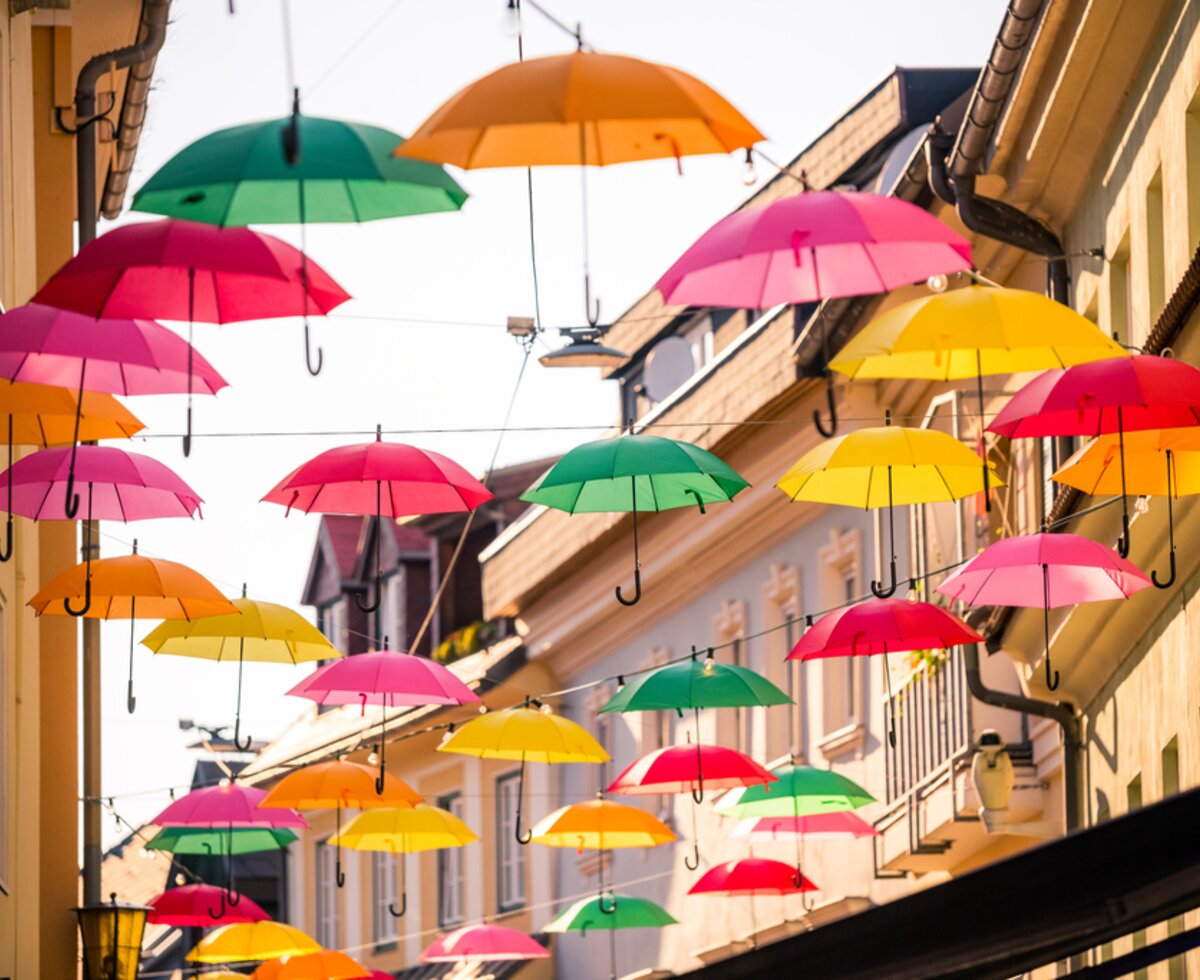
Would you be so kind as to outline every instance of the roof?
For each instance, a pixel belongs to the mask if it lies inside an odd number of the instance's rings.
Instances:
[[[134,904],[145,905],[166,888],[172,868],[172,855],[168,852],[148,850],[144,846],[158,828],[143,826],[106,851],[103,856],[101,866],[101,894],[106,896],[115,892],[119,900]],[[173,927],[149,924],[148,923],[145,934],[145,945],[154,947]]]
[[[885,975],[891,980],[985,980],[1011,977],[1066,958],[1200,906],[1200,838],[1192,831],[1200,819],[1200,789],[1189,791],[1102,824],[1028,850],[942,884],[689,973],[704,980],[790,975],[797,971],[831,980],[865,980]]]
[[[326,539],[331,553],[336,560],[336,566],[343,580],[353,577],[358,545],[366,519],[359,515],[322,515],[318,534]]]

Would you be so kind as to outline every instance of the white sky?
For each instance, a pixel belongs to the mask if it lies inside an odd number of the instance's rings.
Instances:
[[[256,501],[299,462],[333,445],[366,440],[355,437],[205,438],[204,432],[355,430],[499,426],[519,367],[520,350],[501,328],[373,322],[347,318],[313,322],[327,365],[316,380],[306,372],[298,320],[196,327],[196,344],[232,385],[217,397],[196,399],[196,445],[186,461],[176,439],[137,440],[128,448],[160,457],[205,498],[204,521],[104,525],[103,554],[125,553],[135,532],[143,552],[188,563],[233,595],[246,580],[254,597],[296,605],[308,565],[318,520]],[[563,21],[583,20],[585,35],[596,48],[664,62],[691,72],[721,92],[771,138],[763,150],[778,161],[793,155],[894,67],[980,65],[986,58],[1005,5],[1001,0],[923,0],[905,5],[886,0],[546,0]],[[460,86],[516,57],[515,39],[502,31],[504,0],[291,0],[297,78],[306,113],[374,123],[407,134]],[[310,226],[308,252],[356,298],[341,310],[347,314],[504,323],[507,315],[532,315],[524,171],[454,173],[472,196],[463,211],[365,224]],[[285,114],[291,105],[284,60],[280,0],[238,0],[232,17],[224,0],[188,0],[174,5],[168,40],[160,57],[131,191],[184,145],[218,128]],[[608,321],[639,297],[693,239],[746,196],[740,158],[688,158],[680,179],[671,160],[590,171],[592,282]],[[177,719],[232,723],[236,678],[235,666],[136,653],[137,714],[124,709],[128,623],[104,624],[104,792],[134,824],[150,818],[168,801],[163,787],[187,783],[194,759]],[[546,324],[581,323],[579,170],[550,168],[535,172],[543,317]],[[526,374],[512,424],[607,425],[616,419],[615,391],[590,370],[544,370],[534,362]],[[252,664],[247,667],[243,733],[269,738],[308,704],[281,695],[309,669]],[[495,446],[492,434],[449,433],[407,437],[482,472]],[[592,433],[524,433],[506,436],[500,463],[566,450]],[[183,419],[183,399],[150,397],[128,402],[154,433],[178,433]],[[526,54],[531,57],[571,50],[572,40],[527,11]],[[268,229],[296,243],[295,227]],[[123,833],[106,819],[107,841]],[[138,625],[139,641],[153,624]]]

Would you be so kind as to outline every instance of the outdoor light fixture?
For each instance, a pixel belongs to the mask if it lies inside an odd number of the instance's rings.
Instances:
[[[83,942],[84,980],[136,980],[139,968],[143,935],[150,908],[117,901],[116,894],[112,893],[108,902],[75,909]]]
[[[523,339],[529,338],[535,336],[537,331],[533,318],[527,317],[522,317],[510,316],[507,318],[506,329],[508,334],[514,338]]]
[[[559,333],[568,339],[569,343],[563,347],[545,354],[539,358],[539,363],[546,367],[614,367],[626,360],[628,355],[623,352],[599,343],[608,327],[590,326],[560,328]]]

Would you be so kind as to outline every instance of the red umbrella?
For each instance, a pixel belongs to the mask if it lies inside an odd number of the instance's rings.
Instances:
[[[194,389],[212,395],[228,384],[192,346],[153,320],[129,319],[95,319],[86,315],[32,303],[0,315],[0,376],[9,380],[79,388],[81,403],[83,390],[119,395],[189,393]],[[78,513],[79,497],[74,491],[73,462],[66,481],[66,516],[71,519]],[[79,410],[77,406],[75,435],[72,441],[72,461],[78,440]]]
[[[893,711],[888,653],[941,648],[982,641],[982,636],[953,614],[931,603],[892,598],[872,598],[860,603],[828,613],[811,625],[785,659],[802,661],[831,657],[884,655],[883,667],[889,695],[889,709]],[[895,714],[890,717],[889,740],[895,746]]]
[[[722,894],[732,896],[777,895],[797,894],[817,890],[817,886],[806,877],[797,875],[796,869],[787,864],[775,860],[751,857],[721,864],[709,870],[689,889],[688,894]]]
[[[470,511],[493,498],[491,492],[459,465],[441,454],[406,445],[383,442],[380,427],[373,442],[340,447],[322,453],[295,469],[261,499],[308,513],[375,515],[377,528],[382,528],[381,518]],[[375,612],[381,602],[380,532],[375,534],[376,580],[375,601],[368,606],[357,593],[354,598],[362,612]]]
[[[188,321],[189,338],[194,321],[223,323],[328,312],[351,297],[320,267],[282,240],[247,228],[226,228],[170,218],[122,226],[96,238],[63,266],[34,296],[36,302],[97,317],[145,317]],[[190,452],[192,386],[189,381],[188,433],[184,441],[185,456]]]
[[[197,927],[202,928],[217,924],[266,921],[270,918],[262,908],[246,896],[236,893],[236,902],[229,904],[224,888],[206,884],[195,884],[170,889],[151,899],[148,922],[178,927]]]
[[[1129,557],[1129,518],[1125,478],[1124,432],[1140,430],[1200,426],[1200,370],[1184,362],[1155,355],[1137,355],[1047,371],[1035,378],[1014,395],[987,428],[993,433],[1010,438],[1091,435],[1118,432],[1122,482],[1123,530],[1117,546],[1122,558]]]

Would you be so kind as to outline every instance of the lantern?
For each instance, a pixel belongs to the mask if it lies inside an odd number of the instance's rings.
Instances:
[[[150,908],[117,901],[116,894],[112,893],[108,902],[75,909],[83,942],[84,980],[136,980],[139,968],[142,939]]]

